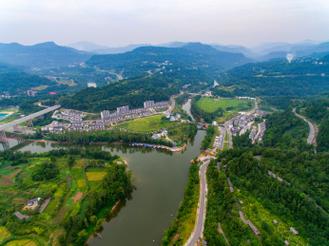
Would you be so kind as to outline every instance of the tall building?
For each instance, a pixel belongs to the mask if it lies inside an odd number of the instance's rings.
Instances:
[[[151,101],[145,101],[144,103],[144,107],[145,109],[149,108],[153,108],[155,104],[153,100],[149,100]]]
[[[101,119],[104,120],[108,119],[110,116],[110,111],[106,110],[105,110],[101,112]]]
[[[117,107],[117,113],[120,114],[124,114],[128,112],[129,112],[129,106],[128,105],[124,105],[126,106]]]

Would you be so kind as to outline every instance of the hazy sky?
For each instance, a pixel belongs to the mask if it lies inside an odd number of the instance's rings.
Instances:
[[[284,41],[293,42],[307,39],[318,40],[329,40],[329,0],[174,0],[0,0],[0,42],[19,42],[28,44],[52,40],[62,44],[66,44],[78,41],[88,41],[115,46],[134,43],[161,43],[171,41],[200,41],[210,43],[254,45],[263,42]]]

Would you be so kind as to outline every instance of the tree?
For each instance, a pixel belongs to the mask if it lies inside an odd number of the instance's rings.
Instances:
[[[56,164],[49,162],[45,162],[37,167],[35,171],[33,172],[32,177],[33,180],[36,181],[50,180],[56,178],[59,173],[59,170]]]

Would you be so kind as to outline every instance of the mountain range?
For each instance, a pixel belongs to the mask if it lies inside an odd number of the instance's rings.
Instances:
[[[25,67],[38,69],[42,68],[46,68],[66,66],[78,64],[87,60],[91,55],[91,54],[68,47],[58,45],[53,42],[46,42],[33,45],[24,45],[16,43],[10,43],[8,44],[0,43],[0,62],[2,63]]]
[[[269,61],[245,64],[245,65],[234,68],[221,74],[220,82],[223,87],[220,87],[216,89],[218,95],[226,95],[231,92],[234,95],[271,96],[289,96],[293,97],[317,95],[329,90],[329,55],[326,55],[318,57],[313,56],[303,57],[298,57],[289,62],[285,59],[274,59]]]
[[[281,58],[285,57],[287,53],[292,53],[296,56],[300,57],[303,56],[307,56],[316,53],[329,53],[329,42],[319,42],[308,40],[300,42],[294,43],[278,42],[266,43],[253,47],[247,47],[240,45],[225,45],[213,43],[209,45],[220,51],[235,53],[241,53],[250,58],[257,60],[267,60],[275,58]],[[114,54],[127,52],[131,51],[136,48],[146,46],[153,46],[149,44],[133,44],[125,46],[119,47],[111,47],[97,44],[89,42],[79,42],[67,45],[79,50],[101,54]],[[181,42],[177,41],[175,42],[164,43],[155,45],[159,47],[175,48],[182,47],[190,43],[188,42]]]
[[[209,45],[198,43],[189,43],[179,47],[168,47],[148,46],[136,48],[132,51],[120,54],[93,55],[86,63],[87,65],[97,67],[103,69],[109,69],[123,73],[125,77],[130,77],[148,73],[153,74],[156,72],[175,72],[184,70],[185,71],[202,71],[208,73],[215,73],[236,66],[251,62],[251,60],[240,53],[235,53],[220,51]]]

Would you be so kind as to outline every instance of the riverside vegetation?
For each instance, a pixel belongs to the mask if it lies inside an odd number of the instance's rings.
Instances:
[[[110,153],[96,150],[74,149],[56,150],[41,154],[35,154],[15,152],[1,152],[0,187],[1,196],[0,201],[0,226],[1,244],[16,245],[83,245],[91,234],[101,229],[104,221],[117,202],[123,202],[129,197],[132,190],[130,175],[121,159],[117,156],[112,156]],[[24,209],[27,201],[40,196],[42,205],[35,209]],[[14,212],[19,212],[25,215],[25,219],[20,219],[14,216]],[[42,210],[43,205],[49,198],[49,204]]]
[[[188,239],[194,228],[195,220],[196,219],[195,215],[197,210],[199,194],[199,164],[191,164],[189,172],[189,177],[187,186],[185,190],[184,197],[177,214],[175,219],[165,233],[162,240],[162,245],[183,245]]]

